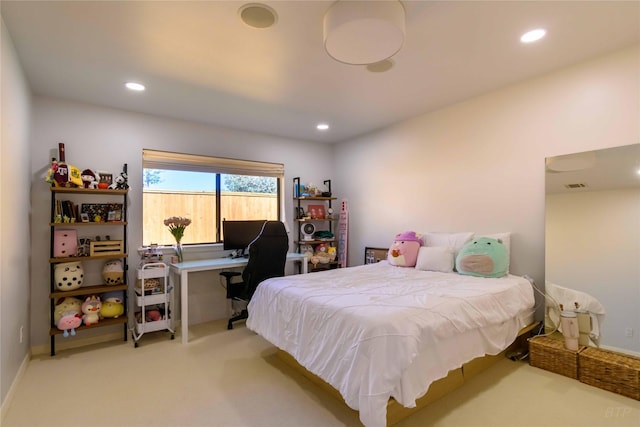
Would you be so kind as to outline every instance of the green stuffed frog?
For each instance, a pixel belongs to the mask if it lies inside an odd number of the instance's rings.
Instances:
[[[504,244],[500,240],[484,237],[474,239],[463,246],[456,258],[456,270],[461,274],[482,277],[487,277],[498,278],[506,275],[508,268],[508,252]]]

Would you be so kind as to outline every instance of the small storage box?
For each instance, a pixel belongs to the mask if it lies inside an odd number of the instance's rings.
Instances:
[[[123,240],[107,240],[105,241],[90,241],[90,256],[108,255],[123,254]]]
[[[640,400],[640,359],[632,356],[608,351],[599,348],[589,347],[581,352],[579,356],[579,380],[584,383],[638,400]]]
[[[53,257],[75,257],[77,253],[77,248],[78,242],[77,235],[77,231],[72,229],[72,230],[54,230]]]
[[[529,342],[529,349],[530,365],[575,379],[578,379],[578,355],[583,348],[581,346],[578,351],[567,350],[564,346],[564,341],[544,336],[533,337]]]

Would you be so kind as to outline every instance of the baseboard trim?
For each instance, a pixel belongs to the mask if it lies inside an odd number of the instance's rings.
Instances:
[[[614,347],[612,346],[600,345],[599,349],[600,348],[606,350],[607,350],[618,353],[625,354],[637,357],[640,357],[640,352],[638,352],[622,348]]]
[[[56,354],[60,351],[96,344],[123,339],[122,331],[118,332],[114,332],[83,338],[78,338],[66,341],[62,339],[56,339]],[[31,348],[31,354],[34,356],[45,355],[50,353],[50,347],[49,343],[44,345],[36,346]]]
[[[12,402],[15,392],[17,386],[21,380],[25,373],[29,363],[31,359],[31,354],[29,350],[25,355],[25,356],[16,375],[8,392],[0,407],[0,425],[4,425],[5,417],[8,410]]]

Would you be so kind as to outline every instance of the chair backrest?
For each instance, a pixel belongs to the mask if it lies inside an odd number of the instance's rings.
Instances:
[[[260,233],[249,246],[249,256],[248,263],[241,275],[246,286],[246,296],[250,299],[257,287],[263,280],[274,277],[284,276],[286,257],[289,248],[288,237],[284,224],[279,221],[266,221]]]

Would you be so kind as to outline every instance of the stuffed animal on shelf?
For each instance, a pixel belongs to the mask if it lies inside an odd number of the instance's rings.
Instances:
[[[83,282],[84,274],[82,263],[78,261],[74,261],[72,262],[62,263],[56,264],[54,271],[55,287],[61,291],[71,291],[80,288]]]
[[[387,257],[389,264],[396,266],[407,267],[415,267],[419,249],[422,244],[421,236],[412,231],[409,231],[397,234],[392,245],[390,246]]]
[[[57,328],[64,331],[63,334],[64,337],[73,336],[76,334],[75,329],[82,325],[82,315],[73,311],[67,311],[62,313],[60,319],[56,323]]]
[[[103,268],[102,273],[103,278],[106,285],[115,285],[123,283],[124,276],[124,272],[122,260],[117,260],[110,260],[106,262]]]
[[[56,158],[52,158],[50,167],[47,172],[45,179],[45,181],[53,186],[57,186],[57,182],[54,178],[55,172],[56,172],[58,167],[58,163]]]
[[[107,301],[111,301],[120,303],[124,303],[124,295],[123,291],[112,291],[101,294],[101,299],[103,303]]]
[[[81,177],[84,187],[85,188],[94,189],[98,189],[99,175],[90,169],[84,169],[86,170],[82,171]]]
[[[115,177],[113,183],[107,188],[112,189],[117,189],[124,190],[129,188],[128,182],[127,165],[128,164],[124,164],[123,169],[119,176]]]
[[[115,298],[108,298],[103,301],[99,314],[101,318],[117,318],[124,313],[124,305],[119,299]]]
[[[482,237],[474,239],[463,246],[456,258],[456,269],[459,274],[481,277],[489,277],[496,278],[506,276],[509,264],[508,253],[505,245],[498,239]]]
[[[57,325],[60,320],[65,313],[82,314],[82,302],[80,299],[73,297],[66,297],[58,300],[54,310],[54,323]]]
[[[82,312],[83,313],[82,319],[85,325],[89,326],[93,324],[97,324],[99,321],[99,315],[102,304],[100,298],[94,295],[93,296],[87,297],[82,304]]]

